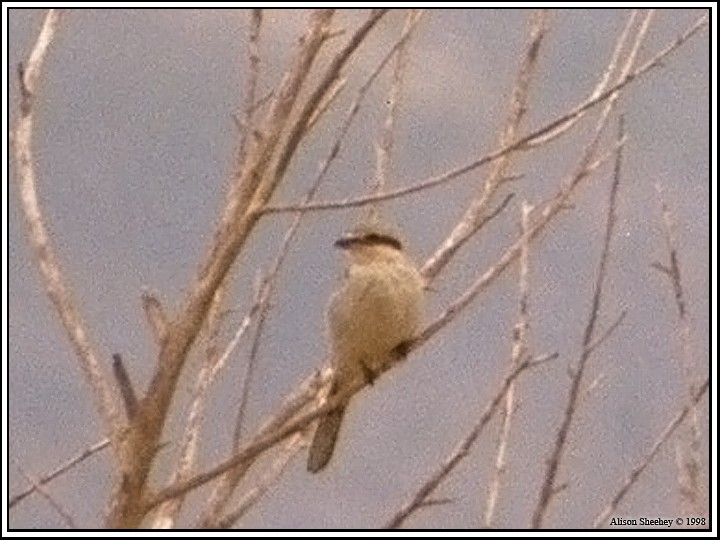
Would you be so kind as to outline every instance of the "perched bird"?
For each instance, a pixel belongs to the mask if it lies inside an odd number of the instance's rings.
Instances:
[[[402,244],[396,235],[377,223],[367,223],[359,226],[335,242],[335,246],[346,251],[347,268],[341,287],[332,295],[327,311],[331,359],[334,367],[330,398],[356,385],[358,389],[370,382],[390,364],[398,359],[419,330],[423,310],[424,282],[417,268],[404,251]],[[309,452],[307,468],[311,472],[318,472],[326,466],[332,456],[347,402],[320,419]]]

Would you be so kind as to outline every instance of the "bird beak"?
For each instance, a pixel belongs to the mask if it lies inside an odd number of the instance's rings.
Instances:
[[[340,238],[334,242],[334,247],[341,249],[348,249],[353,243],[357,242],[358,238],[353,235],[345,235]]]

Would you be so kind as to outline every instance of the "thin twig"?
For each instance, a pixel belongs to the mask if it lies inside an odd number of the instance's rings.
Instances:
[[[307,129],[312,130],[330,108],[338,99],[342,94],[345,89],[348,80],[347,77],[343,77],[334,82],[321,103],[313,113],[308,121]]]
[[[527,234],[529,223],[529,217],[532,207],[524,201],[522,206],[521,225],[521,235],[524,241],[520,251],[518,284],[519,294],[519,303],[517,321],[513,333],[511,359],[511,365],[515,366],[520,364],[528,353],[528,342],[529,320],[528,308],[529,298],[529,238]],[[484,527],[491,528],[502,482],[506,471],[506,454],[515,407],[515,399],[516,383],[514,380],[509,387],[504,400],[501,412],[502,418],[502,425],[496,449],[496,456],[493,476],[488,491],[483,517]]]
[[[503,274],[519,255],[522,245],[525,239],[521,236],[505,250],[492,267],[488,269],[471,284],[458,298],[451,302],[439,316],[424,328],[416,340],[412,342],[408,352],[420,346],[460,315],[474,300]],[[531,240],[539,236],[558,214],[561,211],[567,209],[567,201],[584,180],[590,177],[593,172],[605,161],[606,155],[588,164],[584,157],[577,169],[571,173],[569,181],[562,185],[554,196],[542,205],[542,209],[531,224],[527,234]]]
[[[388,529],[399,528],[409,516],[424,506],[424,502],[428,497],[461,461],[468,455],[470,450],[495,414],[501,402],[505,397],[511,384],[521,373],[527,369],[557,358],[557,353],[533,359],[527,359],[518,365],[513,367],[499,386],[493,397],[488,403],[480,416],[478,421],[452,452],[434,472],[430,474],[428,478],[416,492],[412,499],[405,504],[382,528]]]
[[[269,313],[270,297],[274,290],[274,285],[277,274],[277,270],[274,275],[272,274],[264,279],[258,288],[252,308],[245,320],[249,323],[251,317],[258,313],[256,329],[250,354],[242,381],[241,397],[235,424],[232,447],[233,451],[237,450],[239,443],[244,416],[249,397],[250,388],[258,356],[259,345],[263,327]],[[246,471],[238,468],[230,471],[224,476],[222,481],[217,484],[207,503],[202,521],[212,524],[229,500],[235,487]],[[228,348],[226,352],[233,350],[239,340],[239,336]],[[281,249],[281,253],[287,253],[287,245]],[[206,526],[210,528],[215,528],[211,525]]]
[[[246,411],[249,400],[251,384],[253,380],[256,365],[258,360],[261,337],[269,315],[270,303],[270,297],[275,291],[275,285],[279,271],[288,252],[290,243],[297,228],[291,227],[287,233],[271,270],[261,281],[257,289],[252,311],[258,313],[257,321],[249,355],[242,378],[240,397],[232,440],[232,448],[236,450],[242,435]]]
[[[480,167],[484,166],[513,151],[529,148],[544,136],[590,109],[614,96],[626,86],[647,74],[650,70],[662,66],[665,58],[675,51],[708,24],[708,16],[703,16],[683,34],[640,67],[625,76],[617,83],[598,95],[588,99],[571,110],[511,144],[455,169],[432,177],[407,187],[382,193],[337,201],[331,201],[306,204],[267,206],[256,209],[259,214],[286,213],[290,212],[336,210],[359,207],[377,202],[389,200],[417,193],[443,184]]]
[[[41,483],[27,473],[21,468],[18,467],[21,473],[34,488],[50,505],[63,519],[71,529],[75,529],[79,528],[73,517],[52,495]]]
[[[610,337],[623,321],[627,314],[629,310],[624,309],[612,324],[608,326],[602,334],[591,343],[588,347],[588,351],[591,353]]]
[[[407,13],[402,35],[406,39],[401,39],[401,44],[397,49],[395,55],[395,66],[388,94],[385,121],[383,125],[379,143],[376,148],[376,172],[374,181],[369,193],[383,193],[390,180],[390,168],[392,156],[394,149],[395,125],[402,93],[403,82],[406,73],[407,53],[407,39],[424,13],[424,10],[411,10]]]
[[[207,324],[209,333],[208,337],[209,343],[203,363],[197,376],[192,391],[192,396],[183,434],[181,438],[179,457],[168,485],[172,485],[187,478],[191,475],[197,457],[203,418],[206,404],[210,390],[219,373],[227,364],[230,357],[248,328],[256,312],[254,305],[238,327],[230,342],[222,353],[218,354],[214,341],[217,336],[219,322],[216,316],[221,302],[220,298],[224,293],[224,287],[221,287],[209,315]],[[170,501],[156,509],[152,518],[152,528],[161,529],[171,529],[181,510],[184,499],[178,498]]]
[[[249,145],[249,138],[254,136],[252,130],[254,113],[257,109],[256,97],[260,70],[260,56],[259,47],[260,33],[263,17],[263,9],[250,9],[250,20],[248,36],[248,45],[247,49],[248,63],[246,75],[244,81],[242,115],[238,121],[242,132],[236,159],[236,168],[239,172],[246,158],[246,151]],[[240,176],[238,171],[235,176]]]
[[[110,440],[106,438],[87,448],[77,455],[59,466],[54,470],[36,479],[36,485],[45,485],[67,472],[96,453],[106,448],[110,445]],[[8,508],[10,509],[36,491],[37,487],[34,483],[32,486],[17,494],[10,497]]]
[[[280,454],[264,473],[262,478],[249,489],[232,509],[225,515],[220,518],[217,522],[208,524],[209,527],[215,529],[227,529],[231,527],[249,511],[277,482],[294,456],[308,445],[304,436],[300,434],[296,434],[287,441],[281,450]]]
[[[692,343],[692,330],[681,276],[680,263],[674,220],[659,185],[656,187],[660,200],[663,217],[665,242],[668,253],[669,261],[667,274],[672,284],[679,322],[681,347],[682,351],[682,368],[687,389],[687,397],[688,403],[692,403],[693,398],[697,384],[696,379],[697,368]],[[690,411],[689,442],[687,449],[678,448],[678,478],[683,509],[687,515],[700,513],[701,490],[699,484],[700,462],[699,456],[701,435],[700,430],[697,407],[693,406]]]
[[[632,10],[621,33],[616,41],[614,49],[601,77],[590,95],[590,99],[598,96],[606,90],[611,81],[621,58],[621,54],[625,46],[638,14],[638,10]],[[583,118],[587,115],[588,110],[574,117],[559,125],[553,130],[529,144],[530,147],[541,146],[546,144],[558,138],[567,132]]]
[[[237,451],[234,455],[205,472],[199,473],[192,478],[164,489],[159,493],[148,498],[145,506],[152,508],[165,501],[182,495],[213,480],[233,468],[243,466],[255,459],[263,452],[291,435],[308,427],[313,421],[343,405],[348,398],[360,390],[364,385],[365,381],[358,381],[353,385],[347,387],[344,391],[333,396],[321,405],[314,408],[307,412],[296,415],[296,410],[291,411],[292,417],[287,410],[281,410],[272,421],[259,431],[256,436]],[[318,390],[313,388],[312,392],[301,398],[312,398],[318,395]]]
[[[709,378],[706,378],[704,382],[698,387],[690,403],[687,403],[668,424],[653,445],[642,461],[635,467],[630,472],[627,477],[610,502],[595,518],[593,527],[597,528],[602,527],[606,522],[609,516],[613,514],[630,490],[638,481],[641,476],[661,449],[673,434],[676,429],[680,426],[691,411],[708,391],[709,387]]]
[[[314,91],[309,96],[303,108],[299,113],[298,119],[294,126],[290,129],[285,143],[279,152],[275,168],[274,175],[278,178],[282,177],[290,162],[297,148],[300,141],[306,132],[310,121],[316,114],[326,97],[332,90],[344,67],[366,38],[369,33],[388,12],[386,8],[371,11],[367,19],[354,33],[340,52],[333,58]],[[254,209],[256,218],[260,218],[259,207]],[[266,197],[264,203],[268,201],[270,197]]]
[[[273,418],[264,424],[253,440],[257,441],[264,434],[276,432],[293,419],[330,384],[330,371],[326,373],[313,375],[300,384],[295,392],[286,398]],[[209,527],[211,523],[217,523],[223,510],[229,499],[235,486],[235,478],[239,479],[253,462],[258,453],[243,461],[236,467],[239,472],[234,472],[235,468],[231,467],[212,477],[206,476],[208,482],[221,474],[227,475],[214,491],[200,521],[203,527]],[[180,481],[166,489],[175,488],[179,485],[188,484],[190,480]],[[240,449],[232,455],[240,453]]]
[[[470,202],[464,214],[447,237],[425,264],[422,270],[423,276],[430,282],[437,276],[453,257],[485,224],[484,216],[498,191],[507,180],[511,166],[511,153],[507,152],[496,159],[486,179],[479,187],[477,195]],[[512,147],[520,137],[520,129],[529,107],[529,97],[532,80],[538,65],[540,48],[547,30],[548,10],[537,10],[531,15],[528,42],[514,84],[509,101],[506,121],[496,145],[500,148]]]
[[[557,492],[557,475],[565,453],[569,433],[577,410],[586,368],[591,355],[591,345],[594,340],[596,326],[599,316],[609,260],[611,242],[617,217],[616,216],[617,199],[622,172],[622,146],[617,149],[614,172],[607,209],[606,225],[591,306],[582,341],[582,350],[578,364],[574,371],[563,417],[555,438],[555,444],[548,459],[538,501],[534,511],[532,522],[533,528],[541,528],[551,502]],[[624,131],[623,120],[621,116],[617,138],[618,142],[624,139]]]

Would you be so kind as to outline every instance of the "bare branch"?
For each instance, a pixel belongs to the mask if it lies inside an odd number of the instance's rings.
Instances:
[[[532,522],[533,528],[540,528],[547,514],[550,503],[557,492],[557,476],[566,448],[567,440],[578,405],[585,371],[592,351],[591,345],[594,340],[595,329],[599,316],[610,251],[610,246],[616,220],[616,211],[618,191],[621,178],[622,147],[618,147],[613,178],[607,209],[606,226],[601,253],[598,265],[598,271],[593,293],[591,310],[586,325],[582,342],[582,352],[573,376],[564,414],[555,439],[555,443],[550,456],[547,461],[546,469],[537,504],[534,511]],[[624,131],[623,120],[621,116],[617,138],[619,142],[624,139]]]
[[[662,211],[664,228],[663,229],[666,246],[669,256],[669,266],[662,265],[663,270],[668,274],[671,279],[672,286],[679,318],[684,321],[686,314],[686,304],[681,277],[674,220],[671,213],[662,195],[662,190],[660,186],[656,184],[656,188],[659,197]]]
[[[238,450],[233,456],[207,471],[199,474],[192,478],[165,489],[156,495],[148,499],[147,506],[151,508],[165,501],[182,495],[213,480],[231,469],[244,466],[251,462],[264,451],[293,434],[308,427],[311,422],[344,404],[348,397],[357,392],[365,385],[364,381],[358,381],[354,385],[333,396],[322,405],[314,408],[307,412],[297,415],[296,402],[289,407],[280,411],[253,439]],[[318,390],[316,386],[310,393],[300,396],[305,402],[317,395]],[[325,385],[328,380],[326,376]]]
[[[616,94],[626,86],[647,74],[650,70],[662,66],[665,58],[675,51],[708,24],[708,16],[703,16],[683,34],[640,67],[623,77],[620,81],[603,92],[586,100],[563,115],[521,138],[514,143],[504,147],[462,166],[407,187],[379,194],[375,194],[339,201],[320,202],[309,204],[274,206],[266,206],[256,211],[262,214],[282,213],[306,211],[337,210],[364,206],[372,203],[389,200],[417,193],[443,184],[490,163],[514,151],[529,148],[543,137],[597,105],[611,98],[616,99]]]
[[[67,472],[77,465],[98,452],[104,449],[110,445],[110,440],[106,438],[89,447],[73,458],[60,465],[53,471],[37,478],[35,484],[23,491],[11,497],[8,503],[8,508],[12,508],[37,490],[37,485],[44,485],[50,483],[51,481]]]
[[[87,326],[74,299],[70,283],[60,266],[38,198],[32,135],[35,116],[35,100],[45,59],[58,27],[63,12],[56,10],[48,10],[40,33],[27,61],[19,71],[21,95],[20,115],[11,135],[11,141],[14,152],[19,191],[29,239],[45,288],[72,345],[86,381],[92,392],[106,433],[116,445],[123,423],[111,384],[103,372]]]
[[[231,355],[246,332],[257,310],[254,304],[238,327],[235,333],[222,354],[218,354],[214,346],[210,346],[199,372],[192,390],[192,398],[180,446],[180,455],[173,474],[170,479],[169,485],[182,481],[191,475],[197,456],[203,419],[209,392],[220,371],[226,366]],[[182,507],[184,499],[180,497],[167,502],[156,509],[152,518],[152,528],[161,529],[167,529],[172,527]],[[213,309],[207,323],[212,324],[212,313],[217,310]],[[219,299],[214,305],[219,305]],[[208,339],[213,339],[212,334]],[[210,331],[214,335],[216,331]],[[225,288],[221,287],[219,291]]]
[[[513,331],[513,338],[511,358],[511,365],[515,366],[520,364],[528,353],[528,343],[529,321],[528,309],[529,297],[529,237],[527,233],[529,225],[529,217],[532,207],[525,202],[522,206],[521,227],[521,236],[524,240],[520,252],[518,285],[519,293],[519,306],[516,325]],[[483,519],[485,527],[491,528],[502,481],[506,471],[506,456],[513,416],[514,417],[516,384],[514,380],[508,388],[501,411],[502,417],[502,425],[496,448],[496,455],[494,473],[488,491]]]
[[[113,528],[133,528],[138,526],[149,509],[144,503],[144,490],[173,395],[188,353],[203,325],[216,293],[255,226],[257,219],[254,208],[265,203],[277,186],[282,175],[274,165],[282,135],[287,128],[287,119],[299,94],[301,87],[320,48],[332,16],[332,11],[316,11],[311,16],[307,31],[300,42],[293,62],[279,86],[262,126],[263,137],[252,140],[252,146],[246,153],[249,159],[231,190],[227,205],[215,236],[215,243],[202,268],[180,313],[169,326],[167,338],[160,353],[158,365],[135,419],[123,439],[122,460],[123,481],[114,494],[107,525]],[[297,134],[297,124],[289,129]]]
[[[630,14],[624,28],[617,40],[611,57],[598,83],[588,99],[591,99],[603,93],[607,88],[615,71],[621,58],[621,54],[625,46],[638,14],[638,10],[633,10]],[[586,116],[586,111],[565,122],[543,136],[532,142],[530,146],[539,146],[544,145],[561,136]],[[650,21],[647,17],[645,21]]]
[[[78,528],[77,524],[72,516],[50,493],[42,484],[28,474],[23,469],[19,468],[20,472],[33,487],[50,505],[63,519],[71,529],[76,529]]]
[[[519,255],[524,238],[522,236],[505,250],[492,267],[487,270],[474,282],[433,321],[425,328],[409,348],[408,352],[418,347],[429,339],[458,316],[512,264]],[[605,159],[603,158],[587,163],[589,159],[587,155],[582,158],[577,170],[572,173],[569,179],[550,200],[543,204],[543,208],[534,219],[527,233],[531,240],[539,236],[560,211],[566,209],[568,199],[585,179],[589,177]]]
[[[394,148],[395,124],[402,93],[402,88],[406,70],[407,56],[407,42],[409,37],[424,13],[422,10],[410,10],[406,16],[405,23],[400,40],[401,44],[397,49],[395,56],[395,66],[387,100],[385,120],[382,130],[379,144],[376,148],[376,172],[374,181],[370,193],[382,193],[387,185],[390,173],[390,163]]]
[[[283,175],[293,156],[302,137],[306,131],[306,128],[325,98],[332,90],[343,68],[369,33],[389,11],[385,9],[372,10],[365,22],[357,29],[343,49],[339,52],[331,62],[316,88],[311,94],[299,114],[298,120],[290,131],[283,147],[279,153],[276,166],[275,174],[278,179]],[[264,198],[263,203],[253,209],[257,219],[261,215],[260,211],[269,200],[269,196]]]
[[[482,188],[468,206],[464,214],[445,240],[425,264],[422,270],[423,276],[431,282],[458,251],[480,228],[486,221],[484,217],[488,207],[499,189],[505,182],[511,166],[511,153],[507,152],[495,160]],[[496,146],[500,148],[512,147],[518,139],[521,124],[529,107],[529,94],[532,78],[537,69],[540,48],[547,29],[547,10],[538,10],[531,16],[528,44],[516,77],[508,108],[507,119]]]
[[[627,314],[628,310],[623,310],[614,322],[604,331],[602,335],[595,339],[588,347],[589,352],[592,353],[597,348],[612,335],[617,328],[622,322]]]
[[[231,527],[240,519],[275,485],[291,460],[296,454],[307,446],[307,437],[297,434],[287,441],[283,447],[280,455],[276,458],[260,480],[251,488],[243,496],[233,509],[215,523],[211,523],[203,524],[203,528],[222,529],[226,529]]]
[[[428,497],[461,461],[468,455],[471,448],[495,414],[512,383],[520,374],[528,368],[536,366],[557,358],[557,352],[534,360],[526,359],[520,365],[514,366],[499,386],[495,394],[483,411],[478,421],[475,425],[440,466],[437,470],[433,472],[417,491],[411,500],[402,507],[382,528],[388,529],[399,528],[409,516],[424,506],[424,502]]]
[[[258,320],[250,354],[242,381],[242,387],[232,444],[233,451],[237,450],[241,432],[251,384],[258,359],[258,354],[260,339],[270,308],[269,298],[274,291],[275,280],[283,259],[287,252],[291,235],[289,233],[276,263],[275,272],[264,279],[258,289],[254,303],[244,322],[248,323],[243,330],[249,328],[250,319],[259,313]],[[220,514],[229,500],[233,490],[243,475],[245,471],[238,468],[227,472],[210,497],[202,521],[207,522],[210,529],[215,527],[208,524],[213,523]],[[227,356],[238,344],[240,331],[228,347],[226,352]],[[177,478],[175,483],[183,479]],[[295,219],[299,220],[300,215]]]
[[[236,176],[240,176],[241,169],[246,160],[246,151],[249,144],[249,138],[254,136],[251,129],[254,124],[253,119],[254,113],[257,109],[256,96],[259,77],[260,65],[259,40],[263,16],[263,9],[250,9],[250,24],[248,44],[248,63],[243,96],[242,115],[238,121],[242,134],[236,160]]]
[[[669,263],[667,273],[672,284],[679,322],[682,357],[682,368],[687,388],[687,399],[689,404],[693,404],[693,399],[697,385],[696,378],[696,363],[692,343],[692,329],[682,282],[674,219],[662,195],[661,186],[656,186],[660,200],[663,217],[665,242],[669,258]],[[692,513],[701,514],[700,503],[702,495],[699,483],[700,461],[699,457],[701,437],[697,407],[692,405],[690,412],[691,416],[688,448],[678,448],[678,480],[681,487],[681,499],[684,512],[688,514]]]
[[[130,378],[123,363],[121,355],[117,353],[113,355],[113,372],[121,394],[125,407],[126,413],[128,420],[132,420],[136,413],[138,406],[138,401]]]
[[[687,416],[709,390],[709,378],[706,378],[696,391],[690,403],[687,403],[668,424],[651,448],[643,460],[634,468],[630,472],[620,488],[613,497],[611,501],[595,518],[593,527],[597,528],[602,527],[606,522],[609,516],[613,514],[630,490],[638,481],[641,476],[661,449],[670,438],[674,432],[683,422]]]

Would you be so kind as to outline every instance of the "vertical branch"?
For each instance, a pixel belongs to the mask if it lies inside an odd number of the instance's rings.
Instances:
[[[117,451],[118,438],[123,422],[118,402],[108,378],[101,367],[99,357],[91,338],[89,330],[75,302],[70,284],[61,267],[51,240],[49,231],[38,200],[36,171],[32,137],[35,115],[35,102],[39,88],[39,83],[45,58],[56,33],[63,11],[49,10],[46,16],[40,33],[26,63],[19,68],[19,79],[21,98],[19,118],[11,133],[11,141],[15,159],[17,181],[29,240],[47,293],[56,311],[75,353],[86,381],[92,392],[106,433],[113,443],[113,447]]]
[[[220,371],[226,366],[231,354],[233,353],[242,337],[246,332],[257,310],[255,304],[238,327],[231,341],[221,355],[217,350],[217,343],[209,346],[192,390],[192,398],[180,446],[180,456],[174,472],[169,481],[169,485],[183,481],[191,475],[197,456],[203,417],[205,410],[205,404],[209,396],[209,392]],[[182,507],[185,497],[178,497],[159,506],[154,512],[152,519],[152,528],[161,529],[172,528]],[[215,339],[213,335],[208,339]]]
[[[252,308],[237,330],[234,337],[224,353],[218,353],[218,342],[221,314],[228,290],[228,278],[217,289],[210,305],[203,333],[207,344],[203,364],[197,376],[192,392],[192,398],[183,436],[179,460],[174,472],[169,481],[171,485],[188,477],[196,460],[203,417],[208,394],[217,375],[225,366],[230,355],[247,329],[256,310]],[[255,114],[258,107],[256,99],[260,68],[260,57],[259,46],[263,15],[263,9],[251,9],[250,14],[247,47],[247,63],[242,94],[242,106],[240,115],[235,117],[241,133],[240,141],[235,160],[235,177],[240,179],[247,157],[246,153],[252,138],[257,135],[253,130]],[[153,528],[170,528],[180,512],[184,498],[180,497],[162,505],[153,513]]]
[[[240,403],[236,417],[232,446],[233,452],[238,449],[251,384],[257,363],[261,335],[270,310],[270,298],[275,289],[274,285],[281,262],[287,251],[289,241],[288,237],[293,235],[288,234],[280,255],[276,261],[276,267],[272,273],[264,278],[258,288],[253,306],[244,321],[244,329],[248,328],[251,317],[258,314],[257,324],[250,354],[242,381]],[[217,528],[218,517],[231,497],[234,489],[248,468],[248,466],[231,470],[227,472],[216,486],[209,499],[200,521],[202,528]],[[235,348],[239,340],[239,331],[226,351],[225,357]]]
[[[257,323],[247,364],[243,375],[239,402],[232,439],[232,446],[233,450],[237,449],[242,434],[250,391],[258,359],[261,339],[271,306],[270,299],[275,290],[275,283],[284,259],[287,254],[290,243],[297,228],[291,227],[285,237],[279,254],[271,271],[260,280],[253,309],[258,313]],[[299,223],[300,214],[295,218]]]
[[[256,99],[259,76],[260,64],[259,42],[263,16],[263,9],[251,9],[251,14],[248,44],[248,64],[245,79],[243,98],[242,115],[239,122],[242,133],[240,145],[237,152],[236,165],[236,176],[240,176],[242,166],[245,161],[249,141],[254,135],[252,131],[254,113],[257,107]]]
[[[591,310],[586,325],[582,342],[582,352],[577,366],[574,370],[564,415],[556,435],[555,444],[547,463],[544,479],[532,520],[532,528],[540,528],[546,516],[551,502],[557,491],[557,474],[564,455],[571,426],[576,413],[580,397],[585,370],[589,359],[594,349],[593,343],[600,310],[603,291],[609,259],[611,241],[616,220],[616,210],[618,190],[621,177],[622,145],[617,150],[612,184],[607,209],[606,226],[600,258],[598,265],[598,273],[593,293]],[[623,120],[621,116],[619,125],[618,142],[624,139]]]
[[[400,44],[395,53],[395,66],[387,100],[387,110],[379,144],[376,148],[376,175],[372,186],[371,193],[376,194],[383,192],[389,180],[392,155],[394,150],[395,127],[398,109],[402,96],[403,84],[406,72],[407,56],[407,39],[423,14],[423,10],[410,10],[406,17],[400,40]]]
[[[528,310],[529,288],[528,276],[529,258],[529,217],[532,207],[524,201],[522,206],[521,229],[523,242],[521,246],[519,258],[519,300],[518,319],[513,332],[513,340],[511,358],[511,365],[516,366],[522,362],[528,353]],[[501,431],[496,450],[496,456],[494,474],[490,485],[484,513],[484,527],[491,528],[501,484],[506,471],[506,456],[510,430],[514,413],[516,381],[513,381],[509,387],[501,410],[502,424]]]
[[[700,507],[701,501],[701,492],[699,484],[700,463],[699,456],[701,438],[697,407],[693,397],[696,393],[696,364],[692,344],[692,333],[681,275],[675,222],[668,206],[662,195],[661,188],[657,186],[663,218],[665,243],[669,256],[669,267],[658,265],[670,279],[673,289],[679,323],[682,354],[682,368],[687,388],[687,402],[690,407],[689,446],[688,450],[677,448],[678,476],[683,510],[686,514],[703,515],[704,513]]]

